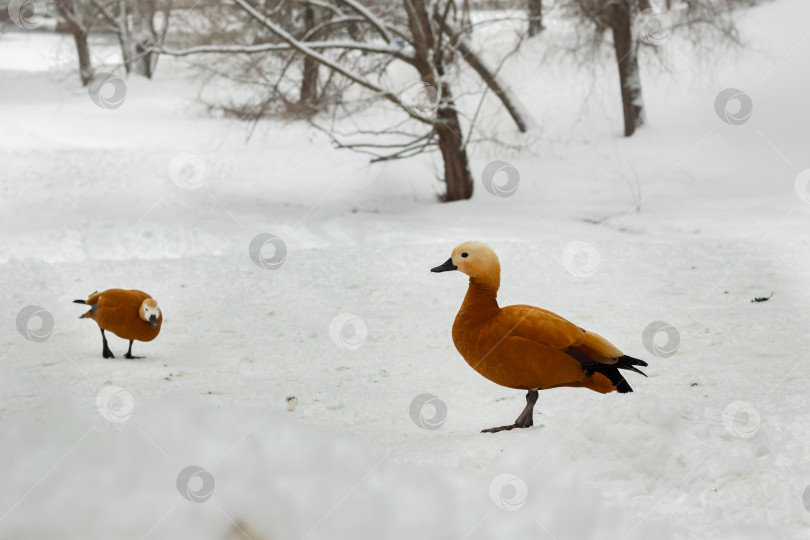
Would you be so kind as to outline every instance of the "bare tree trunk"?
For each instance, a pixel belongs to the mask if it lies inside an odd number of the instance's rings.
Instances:
[[[472,25],[471,12],[470,7],[469,0],[463,0],[462,7],[461,27],[463,32],[467,34],[472,33]]]
[[[87,40],[87,34],[78,29],[77,29],[72,32],[77,49],[79,65],[80,78],[83,86],[87,86],[88,85],[93,74],[92,62],[90,56],[90,52]]]
[[[152,48],[153,42],[150,30],[150,21],[153,14],[144,14],[142,13],[136,23],[139,27],[135,45],[135,72],[149,79],[152,78],[154,66]]]
[[[444,74],[443,55],[442,47],[437,48],[437,34],[441,29],[435,27],[427,6],[425,0],[405,0],[404,4],[408,15],[411,33],[416,39],[414,44],[415,64],[423,82],[440,91],[439,96],[440,101],[436,114],[434,129],[437,135],[439,149],[442,155],[444,164],[444,178],[447,188],[443,200],[447,202],[468,199],[473,195],[473,183],[459,118],[449,85],[441,80]]]
[[[318,62],[309,56],[305,56],[304,60],[302,80],[300,92],[299,104],[307,109],[311,108],[317,100],[317,86],[319,67]],[[311,4],[307,4],[304,11],[305,35],[307,35],[315,28],[316,22],[314,9]],[[315,36],[310,36],[310,38],[315,38]]]
[[[437,112],[437,118],[445,122],[436,126],[439,148],[443,158],[444,168],[444,177],[446,185],[446,192],[443,198],[444,202],[470,199],[473,193],[473,182],[469,167],[469,163],[457,112],[453,106],[440,108]],[[444,94],[442,98],[453,104],[451,96]],[[443,92],[450,93],[449,87],[445,86]]]
[[[157,60],[157,55],[154,51],[154,46],[159,39],[154,26],[154,19],[157,12],[156,0],[119,0],[119,18],[117,25],[124,63],[127,73],[133,72],[151,79],[153,75]],[[168,4],[163,15],[168,18]],[[168,24],[166,19],[164,25]]]
[[[544,29],[542,15],[542,0],[528,0],[528,16],[529,18],[528,35],[532,37],[540,33]]]
[[[151,20],[154,15],[154,2],[149,0],[138,0],[133,2],[132,17],[128,29],[132,43],[133,56],[131,60],[133,64],[133,72],[151,79],[151,58],[149,53],[151,40],[150,25]]]
[[[118,34],[124,66],[128,74],[133,70],[134,66],[136,52],[134,43],[129,26],[129,17],[128,2],[125,0],[119,0],[119,9]]]
[[[93,72],[92,64],[88,42],[87,40],[89,31],[87,25],[83,24],[78,10],[76,4],[73,0],[59,0],[57,3],[57,10],[66,22],[68,28],[74,39],[76,46],[79,65],[79,72],[81,81],[83,86],[87,86],[92,78]]]
[[[611,2],[607,8],[614,41],[615,54],[617,58],[624,117],[625,136],[631,136],[644,122],[642,93],[637,56],[637,44],[633,35],[632,22],[634,14],[634,9],[627,0],[617,0]]]

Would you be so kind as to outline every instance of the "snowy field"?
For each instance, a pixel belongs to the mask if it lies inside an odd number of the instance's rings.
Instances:
[[[0,438],[0,538],[411,539],[810,539],[810,425],[806,406],[810,369],[810,283],[810,146],[810,7],[805,0],[774,0],[739,14],[745,48],[716,60],[694,61],[676,34],[663,49],[673,73],[644,63],[642,73],[649,126],[623,140],[615,65],[580,70],[537,60],[560,29],[553,26],[507,62],[503,74],[534,118],[530,149],[508,153],[489,146],[472,150],[474,176],[494,159],[509,162],[520,177],[515,196],[495,198],[478,181],[472,201],[438,204],[434,156],[370,166],[365,157],[332,148],[325,136],[301,123],[260,122],[248,141],[249,125],[207,115],[196,99],[199,89],[182,61],[162,58],[155,81],[129,78],[121,108],[100,109],[77,84],[71,39],[43,32],[0,33],[0,300]],[[628,377],[636,393],[601,395],[576,388],[541,392],[533,429],[481,435],[480,429],[512,422],[524,405],[524,393],[496,386],[472,371],[453,348],[449,330],[467,287],[462,275],[428,273],[462,240],[485,240],[499,254],[503,268],[500,304],[527,303],[547,308],[605,336],[629,354],[649,360],[648,378]],[[115,287],[144,289],[159,301],[165,318],[159,339],[133,347],[145,359],[125,360],[126,341],[110,337],[115,359],[102,359],[99,332],[72,300]],[[726,124],[715,111],[715,96],[729,86],[750,95],[754,111],[743,125]],[[250,257],[250,242],[261,233],[275,234],[286,246],[286,259],[275,269],[261,268]],[[663,332],[645,346],[644,329],[660,320],[670,326],[673,341]],[[29,305],[47,311],[22,323],[19,315]],[[36,338],[41,319],[54,324],[48,339]],[[423,393],[436,398],[419,410]],[[184,184],[179,170],[194,173]]]

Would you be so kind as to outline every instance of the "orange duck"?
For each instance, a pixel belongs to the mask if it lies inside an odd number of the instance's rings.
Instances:
[[[492,382],[510,388],[528,390],[526,406],[514,424],[482,430],[493,432],[533,426],[533,409],[538,397],[538,390],[562,387],[583,387],[602,393],[617,391],[622,394],[633,391],[619,370],[630,370],[644,375],[636,366],[647,366],[647,362],[624,355],[620,350],[598,334],[585,330],[552,312],[528,305],[516,305],[500,308],[496,296],[500,285],[500,264],[497,256],[488,245],[478,242],[466,242],[454,248],[451,258],[430,271],[441,272],[457,270],[469,276],[469,288],[453,325],[452,334],[456,348],[470,366]]]
[[[132,355],[132,345],[134,340],[146,342],[151,341],[157,337],[160,331],[162,323],[162,314],[157,302],[150,296],[142,291],[134,290],[111,289],[106,291],[93,293],[87,300],[73,300],[77,303],[91,306],[89,311],[79,318],[90,318],[96,321],[101,331],[103,342],[103,358],[115,358],[108,346],[105,329],[122,338],[129,340],[129,348],[124,357],[128,359],[139,358]]]

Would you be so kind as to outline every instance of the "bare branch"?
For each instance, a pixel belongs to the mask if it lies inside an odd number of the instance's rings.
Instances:
[[[275,51],[285,51],[294,50],[301,52],[299,48],[290,43],[266,43],[257,45],[207,45],[195,46],[183,49],[160,48],[155,50],[173,56],[186,56],[196,54],[223,53],[238,53],[251,54]],[[319,41],[317,42],[306,42],[306,47],[315,50],[342,49],[359,51],[390,55],[409,63],[413,61],[412,57],[406,55],[400,51],[379,47],[361,42],[347,41]]]
[[[379,33],[387,43],[391,43],[392,39],[390,34],[384,22],[377,17],[369,10],[364,6],[355,0],[336,0],[350,7],[365,18]]]
[[[476,72],[487,85],[492,92],[497,96],[515,122],[520,132],[525,133],[528,129],[528,124],[522,112],[518,110],[518,104],[517,100],[506,87],[502,86],[493,73],[485,64],[483,60],[472,48],[468,41],[463,37],[462,33],[456,30],[447,22],[443,22],[443,31],[448,33],[455,47],[462,55],[464,59]]]
[[[280,26],[259,12],[244,0],[233,0],[252,17],[297,51],[308,56],[328,68],[344,76],[357,84],[378,94],[385,99],[393,103],[409,114],[412,118],[426,124],[435,125],[437,120],[427,119],[413,113],[400,99],[397,95],[378,86],[358,74],[339,65],[310,47],[309,43],[300,42]],[[393,51],[386,50],[387,54],[394,55]]]

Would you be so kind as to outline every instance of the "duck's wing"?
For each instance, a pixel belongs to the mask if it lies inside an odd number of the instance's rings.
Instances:
[[[144,300],[152,298],[150,295],[142,291],[132,289],[134,290],[130,290],[124,291],[134,298],[136,298],[139,302],[143,302]]]
[[[110,289],[97,294],[96,304],[98,308],[104,310],[111,315],[114,311],[124,313],[132,310],[134,306],[140,306],[140,300],[128,291],[120,289]]]
[[[498,323],[509,330],[509,335],[526,339],[563,352],[576,359],[584,366],[591,364],[615,364],[624,355],[620,350],[603,337],[593,332],[587,331],[555,313],[529,305],[516,305],[503,308],[498,316]]]

